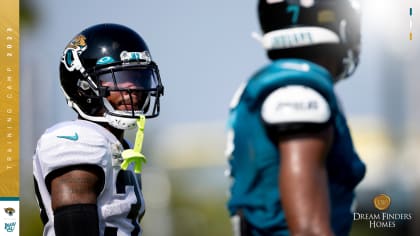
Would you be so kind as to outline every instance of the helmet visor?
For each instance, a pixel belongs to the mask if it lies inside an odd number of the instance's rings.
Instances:
[[[157,76],[154,70],[150,68],[140,69],[136,69],[132,69],[124,70],[108,71],[105,73],[98,74],[97,78],[99,81],[100,86],[104,87],[108,87],[109,90],[132,89],[145,90],[151,90],[155,89],[158,85],[158,81]]]
[[[100,93],[103,98],[105,108],[108,114],[116,116],[126,117],[130,118],[137,117],[142,114],[148,117],[155,117],[159,105],[154,103],[158,102],[159,92],[162,86],[160,82],[159,73],[155,67],[133,66],[135,67],[124,67],[109,69],[102,71],[97,71],[96,76],[97,81],[100,87]]]

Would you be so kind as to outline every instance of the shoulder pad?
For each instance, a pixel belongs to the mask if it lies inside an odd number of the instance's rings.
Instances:
[[[122,152],[122,146],[113,135],[103,128],[91,122],[83,121],[74,121],[72,122],[64,122],[54,126],[46,131],[41,137],[38,142],[36,152],[34,156],[37,160],[44,177],[54,170],[68,166],[83,164],[88,164],[97,165],[105,168],[116,154]]]
[[[261,113],[263,119],[268,125],[290,123],[325,123],[331,118],[331,109],[326,99],[317,91],[309,87],[298,85],[292,85],[279,88],[269,94],[263,103]]]

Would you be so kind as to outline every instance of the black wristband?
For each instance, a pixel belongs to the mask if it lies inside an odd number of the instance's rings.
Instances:
[[[98,215],[97,208],[96,204],[76,204],[74,205],[70,205],[59,208],[54,211],[54,227],[56,236],[99,236],[99,232]]]

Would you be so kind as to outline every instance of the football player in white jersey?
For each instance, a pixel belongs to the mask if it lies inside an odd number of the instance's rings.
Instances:
[[[61,87],[69,106],[79,114],[78,120],[60,123],[46,130],[39,140],[33,159],[33,171],[37,198],[44,227],[44,236],[102,236],[141,235],[140,220],[144,214],[145,208],[141,188],[140,176],[141,162],[145,160],[141,153],[142,131],[145,119],[159,116],[159,97],[164,93],[157,65],[152,59],[148,48],[141,36],[131,29],[118,24],[99,24],[88,28],[76,35],[65,48],[60,63],[60,77]],[[134,149],[130,149],[129,145],[124,139],[124,130],[135,127],[139,128]],[[125,155],[125,151],[132,151]]]

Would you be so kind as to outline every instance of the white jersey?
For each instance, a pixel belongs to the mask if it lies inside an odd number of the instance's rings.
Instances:
[[[97,199],[99,221],[100,235],[126,236],[127,235],[141,235],[141,230],[139,222],[145,211],[144,204],[144,200],[141,192],[140,177],[131,170],[124,171],[119,167],[122,161],[121,154],[123,147],[113,134],[101,126],[92,122],[81,120],[62,122],[48,129],[40,138],[37,145],[36,151],[33,157],[33,172],[35,180],[35,185],[37,197],[41,212],[41,218],[44,224],[44,236],[55,236],[54,225],[54,216],[51,204],[51,196],[45,182],[48,175],[55,170],[65,167],[83,164],[95,165],[102,168],[104,175],[104,187]]]

